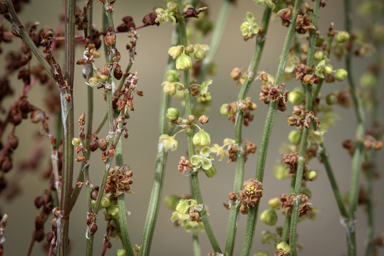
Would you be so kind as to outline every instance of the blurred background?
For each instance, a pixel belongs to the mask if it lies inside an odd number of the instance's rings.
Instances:
[[[131,213],[128,217],[129,233],[133,244],[140,244],[152,185],[157,150],[159,105],[167,54],[174,25],[166,23],[158,27],[153,26],[138,30],[137,55],[131,72],[139,72],[138,89],[144,91],[144,97],[134,99],[135,109],[127,123],[130,137],[123,141],[124,161],[134,172],[132,189],[135,193],[126,195],[127,210]],[[234,67],[248,67],[254,48],[254,40],[244,41],[239,28],[248,10],[260,21],[264,6],[256,6],[252,0],[241,0],[232,6],[223,36],[214,61],[218,67],[218,73],[212,77],[213,83],[210,87],[212,98],[209,115],[211,121],[203,127],[211,136],[212,142],[221,144],[224,138],[234,138],[234,125],[220,114],[220,106],[224,103],[230,103],[236,100],[240,88],[228,75]],[[319,209],[316,221],[305,220],[298,225],[298,242],[304,246],[301,255],[347,255],[345,229],[340,223],[340,215],[324,167],[315,159],[310,162],[309,167],[320,172],[316,181],[307,183],[312,192],[311,205]],[[4,244],[5,255],[26,255],[34,227],[34,220],[39,211],[34,206],[34,199],[42,194],[47,185],[40,176],[49,166],[49,143],[44,138],[40,143],[45,143],[45,158],[41,161],[37,170],[11,179],[20,179],[21,192],[12,201],[0,196],[0,211],[9,215]],[[200,183],[204,200],[209,212],[212,226],[220,245],[224,247],[229,212],[222,206],[228,199],[227,194],[232,191],[236,163],[214,161],[218,174],[212,180],[200,174]],[[343,140],[354,138],[356,120],[353,108],[346,109],[335,105],[334,111],[341,117],[325,135],[325,143],[341,192],[347,192],[350,184],[351,158],[342,145]],[[286,116],[291,114],[292,106],[289,102],[287,113],[277,112],[265,170],[263,196],[259,212],[268,208],[267,201],[289,191],[289,180],[279,181],[273,176],[273,165],[282,158],[279,149],[293,128],[287,125]],[[185,232],[181,227],[175,228],[170,220],[172,212],[162,204],[152,244],[151,255],[193,255],[191,234]],[[62,1],[33,0],[22,8],[20,18],[22,23],[40,21],[39,29],[46,27],[56,28],[62,11]],[[280,20],[272,18],[263,55],[258,70],[275,75],[287,28],[282,26]],[[185,136],[182,132],[177,138],[179,142],[178,151],[169,153],[163,195],[189,193],[189,178],[180,174],[177,170],[178,161],[187,149]],[[86,197],[84,188],[70,218],[71,255],[84,255],[86,242]],[[116,1],[114,8],[114,21],[116,26],[122,23],[121,18],[128,15],[132,16],[137,26],[142,24],[141,19],[156,6],[165,6],[165,2],[160,0]],[[261,83],[255,80],[248,94],[258,106],[253,122],[243,129],[243,138],[251,140],[259,146],[267,109],[266,105],[258,99]],[[20,142],[14,157],[14,169],[33,154],[38,127],[26,120],[16,129]],[[328,1],[326,7],[320,9],[318,28],[324,37],[332,21],[336,30],[344,30],[343,1]],[[75,121],[86,109],[86,86],[82,77],[81,66],[76,66],[74,95],[75,105]],[[384,202],[380,197],[384,192],[383,179],[375,183],[375,207],[376,235],[384,231]],[[357,214],[357,233],[358,255],[362,255],[365,243],[367,220],[364,207],[359,207]],[[260,232],[267,230],[274,232],[275,228],[258,221],[252,252],[270,250],[270,256],[274,253],[273,245],[262,245]],[[98,125],[105,113],[106,109],[102,90],[94,89],[94,128]],[[91,156],[90,178],[94,186],[100,183],[104,165],[99,158],[100,150]],[[94,255],[100,254],[105,229],[102,211],[97,222],[99,228],[94,241]],[[37,85],[29,92],[29,101],[44,109],[44,86]],[[122,54],[121,65],[124,69],[128,62],[128,54],[124,47],[130,40],[124,32],[117,35],[117,47]],[[357,82],[371,59],[353,58],[353,75]],[[246,223],[246,216],[241,215],[239,221],[234,255],[239,255]],[[255,176],[257,154],[250,155],[245,167],[245,180]],[[221,1],[206,1],[211,19],[216,21]],[[344,81],[323,85],[322,95],[348,86]],[[353,5],[354,14],[353,27],[364,28],[364,22],[356,12],[361,1],[354,0]],[[101,4],[94,0],[94,23],[100,29],[102,11]],[[213,252],[205,233],[200,233],[202,255]],[[10,105],[22,90],[21,83],[14,79],[15,95],[6,101]],[[105,255],[116,255],[116,250],[122,248],[122,244],[112,238],[113,247]],[[35,245],[32,255],[42,255],[44,241]],[[344,62],[331,58],[334,69],[344,68]],[[20,40],[14,39],[12,45],[3,45],[3,52],[18,46]],[[382,150],[377,157],[379,170],[384,164]],[[300,84],[293,80],[287,84],[286,89],[291,90]],[[82,57],[83,47],[79,45],[76,52],[76,60]],[[75,179],[80,171],[80,163],[75,163]],[[175,99],[171,105],[180,109],[180,101]],[[284,223],[283,215],[279,213],[278,226]],[[56,118],[52,116],[50,122],[51,128],[55,127]],[[106,126],[98,135],[105,137],[107,133]],[[96,62],[100,68],[104,64],[102,58]],[[46,233],[50,230],[50,220],[46,225]],[[78,6],[82,8],[84,1],[78,1]],[[12,171],[6,175],[10,177],[16,173]],[[0,64],[3,68],[4,53]],[[4,26],[11,27],[4,20]],[[210,43],[210,35],[205,42]],[[76,121],[75,136],[78,128]]]

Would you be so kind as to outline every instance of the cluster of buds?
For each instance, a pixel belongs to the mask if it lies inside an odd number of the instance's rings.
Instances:
[[[305,110],[305,112],[301,107],[297,106],[294,106],[293,111],[293,115],[291,116],[287,116],[287,121],[289,126],[303,127],[301,126],[303,126],[308,129],[313,120],[318,130],[320,127],[320,122],[318,118],[316,117],[312,111]]]
[[[178,171],[179,171],[184,174],[188,171],[189,172],[193,171],[193,166],[188,159],[187,161],[186,159],[183,155],[182,157],[181,155],[180,160],[178,164]]]
[[[85,57],[80,59],[75,63],[78,65],[83,65],[87,63],[93,63],[94,61],[94,59],[100,58],[101,54],[100,51],[97,50],[95,44],[89,44],[87,48],[85,50],[83,54],[83,57]]]
[[[204,210],[204,205],[198,204],[196,200],[192,199],[180,199],[179,203],[177,204],[176,209],[172,214],[171,221],[174,222],[176,221],[183,226],[187,226],[188,222],[194,222],[199,223],[203,220],[202,219],[200,215],[200,212]]]
[[[230,201],[235,202],[236,200],[241,203],[240,207],[240,211],[245,214],[246,213],[247,213],[249,207],[253,207],[258,203],[259,203],[261,196],[262,198],[262,193],[263,187],[261,182],[260,182],[255,178],[251,178],[243,183],[243,190],[239,190],[237,198],[235,193],[233,192],[229,193],[228,197]]]
[[[312,23],[312,19],[307,17],[307,14],[303,14],[305,15],[298,15],[296,21],[296,29],[295,27],[296,32],[300,34],[304,34],[310,29],[315,30],[315,28],[313,24]]]
[[[191,92],[192,96],[196,96],[197,98],[197,102],[202,103],[200,102],[205,102],[210,101],[212,97],[211,96],[209,92],[208,93],[209,85],[213,84],[212,83],[212,80],[210,79],[206,81],[204,81],[201,85],[199,84],[192,84],[191,87]]]
[[[319,83],[320,80],[318,76],[314,74],[312,74],[314,70],[313,69],[303,64],[300,64],[296,66],[294,72],[296,79],[297,80],[301,80],[303,84],[310,84],[310,85]]]
[[[312,208],[308,202],[309,199],[307,195],[301,194],[297,195],[293,193],[288,196],[288,195],[284,193],[285,194],[281,194],[280,199],[281,204],[284,212],[285,212],[289,215],[292,215],[293,206],[295,200],[300,200],[299,213],[299,218],[300,218],[308,213],[312,211]]]
[[[192,66],[192,60],[190,56],[188,55],[192,54],[193,58],[198,61],[204,59],[206,56],[206,51],[210,50],[209,49],[209,46],[205,44],[197,44],[193,45],[189,45],[185,47],[182,45],[175,46],[171,47],[168,51],[168,53],[175,61],[177,71],[178,70],[184,70],[182,71],[189,70]]]
[[[131,31],[131,28],[135,29],[135,24],[132,17],[130,16],[126,16],[122,18],[123,23],[121,24],[117,27],[117,31],[122,32],[127,32]]]
[[[296,173],[297,171],[298,164],[298,160],[299,156],[297,152],[291,152],[293,153],[286,154],[282,154],[283,156],[282,163],[284,163],[285,164],[287,169],[288,169],[290,174]]]
[[[247,15],[240,27],[241,32],[244,37],[244,41],[246,41],[256,36],[257,34],[262,33],[262,28],[259,27],[257,23],[257,20],[251,12],[247,12]]]
[[[129,115],[128,110],[134,111],[134,106],[133,102],[134,96],[136,93],[139,97],[143,96],[143,91],[135,89],[137,88],[138,77],[137,73],[133,74],[129,73],[123,76],[127,76],[123,88],[119,91],[115,91],[113,98],[114,108],[119,111],[123,111],[123,115],[125,118],[129,118]]]
[[[98,229],[96,222],[97,216],[97,215],[92,212],[87,212],[87,234],[89,231],[89,234],[94,235]]]
[[[383,142],[381,141],[376,140],[375,138],[369,135],[368,134],[365,138],[364,145],[367,150],[369,150],[373,148],[376,150],[378,150],[382,149],[383,145]]]
[[[110,193],[117,196],[125,192],[126,193],[133,193],[131,192],[130,191],[130,186],[133,182],[132,178],[133,174],[132,170],[130,169],[128,165],[125,165],[121,166],[116,166],[115,168],[111,168],[108,172],[107,180],[104,192],[106,193]]]
[[[286,110],[286,106],[288,102],[288,95],[289,91],[285,89],[284,93],[283,90],[286,84],[282,83],[278,85],[274,87],[273,87],[269,84],[261,86],[261,91],[259,95],[259,100],[264,101],[264,103],[269,105],[270,101],[277,101],[278,99],[278,105],[277,109],[283,112],[287,111]]]
[[[254,115],[250,112],[257,109],[257,105],[253,102],[252,101],[251,97],[247,97],[245,100],[233,102],[230,104],[223,104],[220,109],[221,114],[224,115],[228,116],[228,120],[230,120],[235,124],[236,124],[237,118],[237,109],[240,108],[243,113],[243,123],[245,126],[249,126],[249,122],[253,122]]]

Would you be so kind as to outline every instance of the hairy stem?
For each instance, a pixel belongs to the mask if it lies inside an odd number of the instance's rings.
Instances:
[[[254,79],[256,71],[260,62],[266,38],[271,13],[271,9],[267,6],[265,8],[261,25],[263,33],[257,37],[255,49],[250,65],[248,69],[248,73],[242,86],[238,96],[238,100],[240,101],[244,100]],[[233,255],[234,246],[236,234],[237,227],[238,215],[239,210],[238,207],[231,207],[230,214],[228,222],[226,242],[225,251],[229,256]],[[243,150],[236,150],[236,169],[234,185],[234,190],[235,192],[242,189],[242,185],[244,178],[244,154]],[[243,114],[242,109],[238,106],[236,115],[235,134],[235,140],[237,145],[242,145],[242,136]]]
[[[205,209],[200,212],[205,229],[213,249],[216,252],[221,253],[221,250],[216,239],[212,229]],[[190,87],[189,80],[189,70],[184,71],[184,83],[185,91],[184,89],[185,109],[187,116],[192,114],[191,97],[191,93],[189,87]],[[177,15],[177,19],[179,23],[180,36],[182,45],[185,47],[187,46],[187,39],[185,21],[184,17],[179,13],[182,13],[182,7],[181,2],[182,1],[178,0],[174,2],[176,2],[178,6],[179,12]],[[198,179],[197,173],[193,173],[191,176],[191,180],[194,196],[198,204],[203,204],[203,200]],[[191,129],[191,132],[187,132],[188,148],[189,158],[191,158],[194,152],[194,146],[192,142],[193,132]]]
[[[302,135],[301,137],[296,177],[294,193],[297,195],[301,192],[302,180],[305,164],[305,156],[307,149],[307,140],[310,128],[303,127]],[[297,256],[296,247],[296,236],[297,226],[299,214],[300,197],[295,197],[294,202],[291,219],[290,230],[290,245],[293,256]],[[316,39],[316,30],[310,30],[309,46],[307,56],[307,66],[312,67],[314,55]],[[312,90],[312,85],[307,83],[306,88],[306,93],[305,110],[312,112],[313,107]],[[317,22],[320,5],[320,0],[316,0],[314,4],[313,18],[312,22],[315,28],[317,27]]]
[[[265,167],[268,148],[273,126],[273,124],[277,109],[278,101],[271,101],[269,106],[267,115],[264,126],[260,148],[258,156],[258,160],[256,170],[256,179],[261,182],[263,181]],[[246,228],[245,237],[244,237],[241,255],[244,256],[248,256],[250,253],[252,247],[254,234],[256,226],[259,203],[254,207],[249,209]],[[290,47],[294,35],[295,29],[295,22],[292,22],[289,27],[285,40],[282,53],[277,72],[275,85],[279,85],[282,81],[283,76]],[[295,21],[297,17],[300,8],[301,0],[296,0],[295,3],[291,18],[292,21]]]

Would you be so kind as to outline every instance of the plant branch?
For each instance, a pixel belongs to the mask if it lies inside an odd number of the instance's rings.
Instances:
[[[261,26],[263,33],[257,36],[256,44],[255,49],[250,65],[248,69],[248,73],[242,86],[238,96],[239,102],[244,100],[255,77],[258,66],[262,55],[271,14],[271,9],[266,5],[264,12],[261,24]],[[238,207],[231,207],[230,214],[228,222],[226,242],[225,251],[229,256],[233,255],[234,246],[236,234],[237,227],[238,215],[239,210]],[[244,154],[243,150],[236,150],[236,169],[234,187],[234,191],[238,191],[242,189],[242,185],[244,178]],[[238,106],[236,115],[235,132],[235,140],[237,145],[242,145],[242,137],[243,115],[242,109]]]
[[[275,118],[278,102],[279,101],[271,101],[268,110],[267,116],[265,122],[258,156],[258,160],[256,170],[256,179],[261,182],[263,181],[265,166],[269,143],[272,131],[274,119]],[[291,18],[292,21],[288,29],[284,44],[282,53],[277,72],[276,78],[275,85],[279,85],[282,81],[287,59],[294,34],[295,30],[295,22],[300,8],[301,0],[296,0],[295,3]],[[246,228],[245,236],[243,241],[243,245],[241,255],[244,256],[249,256],[252,246],[255,229],[257,220],[257,216],[259,204],[254,207],[249,209]]]

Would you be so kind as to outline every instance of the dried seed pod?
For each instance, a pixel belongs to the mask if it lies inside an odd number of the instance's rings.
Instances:
[[[99,144],[97,140],[95,139],[93,139],[90,143],[89,147],[92,152],[96,151],[99,147]]]
[[[105,151],[108,147],[108,142],[104,139],[100,139],[99,144],[99,146],[100,150]]]
[[[9,172],[12,168],[12,162],[10,158],[8,156],[3,162],[1,168],[4,173],[5,173]]]
[[[96,223],[93,222],[89,227],[89,231],[91,235],[92,233],[92,235],[95,234],[98,228],[96,224]]]
[[[11,149],[15,150],[18,146],[18,138],[16,136],[12,135],[9,139],[10,147]]]
[[[38,242],[40,242],[44,239],[45,235],[45,233],[43,229],[39,229],[34,231],[33,239]]]
[[[36,208],[39,209],[42,205],[43,207],[44,202],[44,198],[42,196],[38,196],[37,198],[36,196],[34,203]]]

